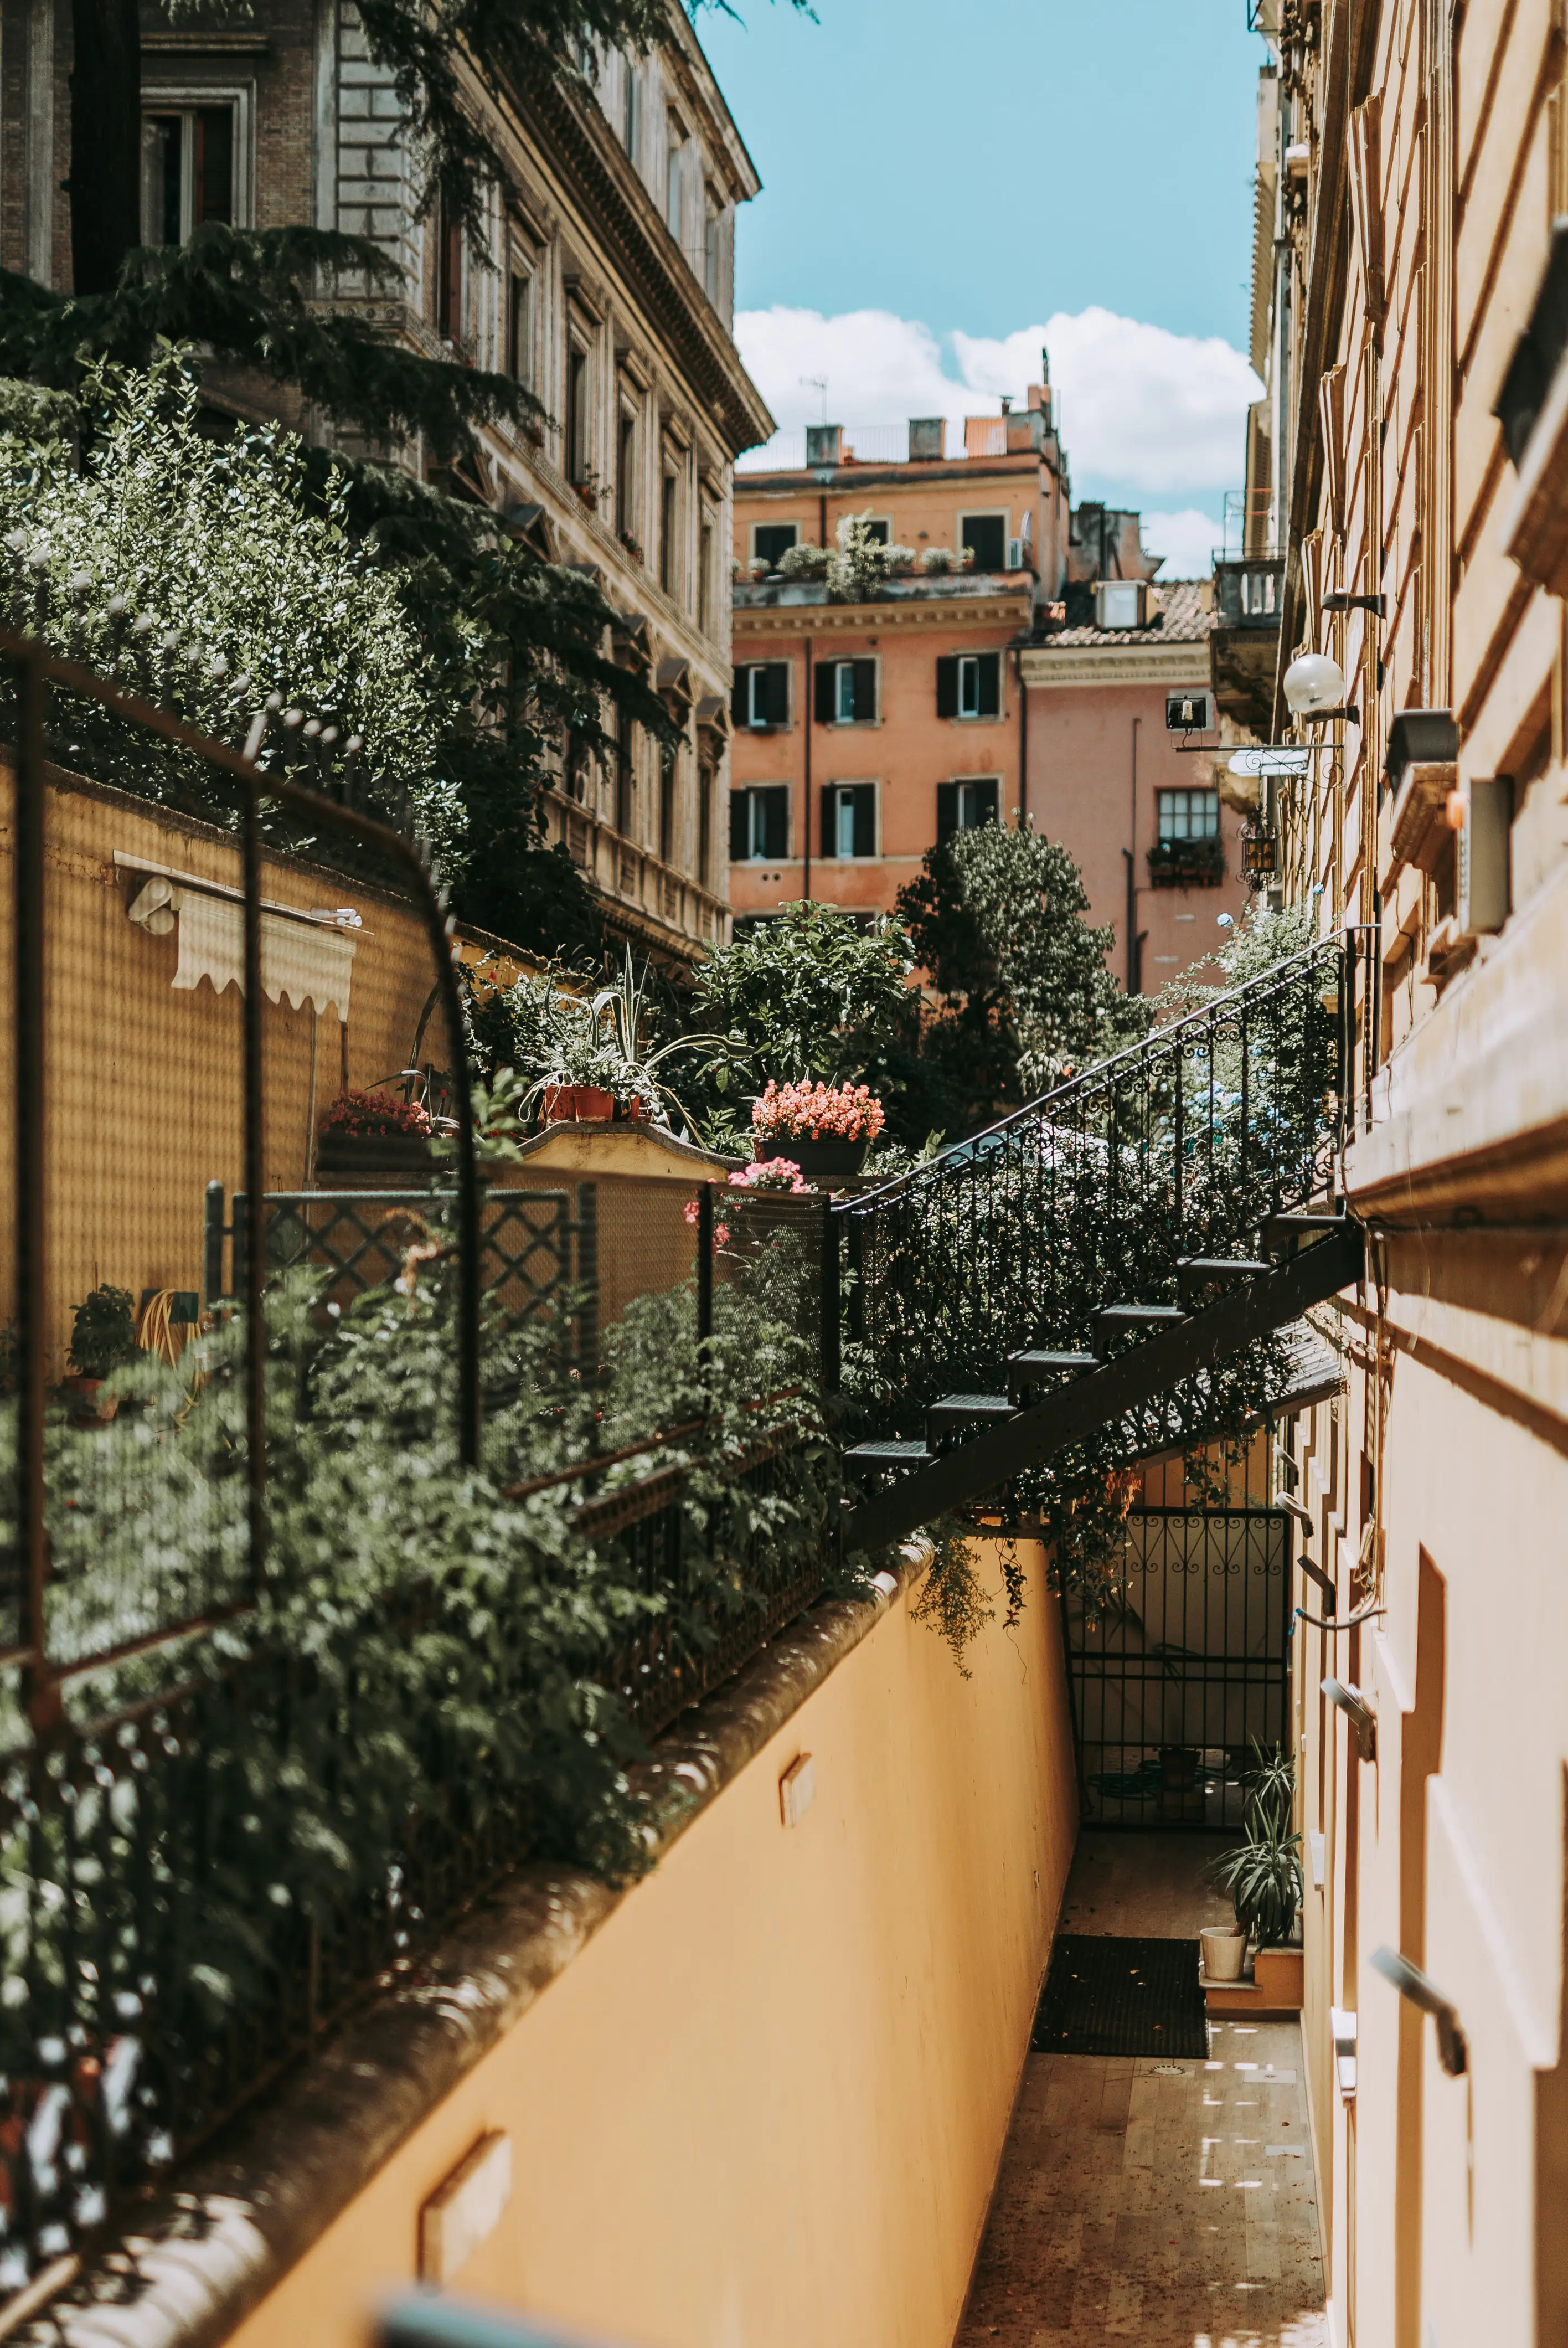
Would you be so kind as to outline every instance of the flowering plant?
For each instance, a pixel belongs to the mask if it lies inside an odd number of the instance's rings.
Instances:
[[[385,1092],[344,1091],[330,1105],[322,1121],[321,1134],[361,1138],[384,1138],[394,1136],[428,1138],[434,1130],[431,1116],[423,1106],[403,1101]]]
[[[784,1191],[797,1194],[811,1193],[815,1187],[804,1180],[798,1164],[786,1158],[779,1157],[766,1161],[754,1161],[727,1176],[729,1187],[742,1189]]]
[[[763,1096],[753,1104],[752,1123],[756,1131],[765,1138],[786,1136],[851,1142],[875,1139],[886,1123],[882,1102],[869,1094],[868,1086],[828,1086],[819,1082],[779,1086],[770,1078]]]

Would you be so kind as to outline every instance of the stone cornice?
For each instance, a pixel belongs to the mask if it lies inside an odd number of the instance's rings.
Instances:
[[[1030,617],[1031,593],[1027,588],[1010,595],[835,604],[796,604],[757,609],[736,606],[732,614],[734,644],[762,637],[816,635],[836,633],[860,635],[932,627],[953,628],[980,626],[1016,632]]]
[[[1112,684],[1207,685],[1209,666],[1207,638],[1192,643],[1117,645],[1056,651],[1047,646],[1030,646],[1022,654],[1022,677],[1027,689],[1044,689]]]
[[[602,123],[596,126],[580,105],[554,83],[543,78],[520,99],[519,111],[527,128],[554,160],[623,277],[685,373],[687,382],[731,458],[771,437],[775,423],[743,366],[733,344],[684,262],[643,184]]]

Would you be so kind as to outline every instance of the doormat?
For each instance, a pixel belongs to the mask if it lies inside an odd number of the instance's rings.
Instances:
[[[1208,2055],[1204,1996],[1199,1971],[1200,1949],[1197,1941],[1098,1935],[1058,1935],[1030,2041],[1033,2052],[1105,2056],[1155,2056],[1201,2060]]]

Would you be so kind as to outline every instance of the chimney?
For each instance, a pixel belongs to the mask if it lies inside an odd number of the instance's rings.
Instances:
[[[938,417],[932,418],[908,419],[908,461],[942,460],[945,457],[946,419]]]
[[[808,468],[835,468],[842,463],[842,425],[806,426],[806,464]]]
[[[1040,450],[1043,441],[1045,420],[1040,408],[1031,407],[1021,413],[1008,413],[1005,417],[1007,454]]]

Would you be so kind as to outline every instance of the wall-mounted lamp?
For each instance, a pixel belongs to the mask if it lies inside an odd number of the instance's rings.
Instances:
[[[1291,1516],[1306,1531],[1312,1532],[1315,1521],[1311,1513],[1305,1506],[1291,1496],[1282,1493],[1276,1493],[1272,1505]]]
[[[1321,607],[1326,613],[1344,613],[1354,610],[1366,611],[1382,621],[1386,616],[1386,597],[1382,594],[1360,594],[1345,592],[1334,592],[1324,596]]]
[[[1454,2077],[1464,2075],[1468,2068],[1468,2044],[1453,2003],[1443,1996],[1426,1973],[1386,1944],[1376,1951],[1370,1960],[1373,1969],[1385,1977],[1403,1998],[1433,2017],[1437,2026],[1440,2058],[1448,2075]]]
[[[1321,1691],[1336,1707],[1345,1714],[1356,1731],[1359,1757],[1364,1761],[1374,1761],[1376,1757],[1376,1715],[1359,1690],[1331,1676],[1326,1676],[1321,1683]]]
[[[1304,1573],[1325,1595],[1327,1614],[1331,1617],[1335,1613],[1337,1603],[1337,1585],[1332,1577],[1308,1555],[1304,1551],[1298,1554],[1297,1561]]]
[[[1294,716],[1303,724],[1315,725],[1338,717],[1358,724],[1358,711],[1345,702],[1346,680],[1338,664],[1323,653],[1307,653],[1297,657],[1286,670],[1283,682],[1284,695]]]

